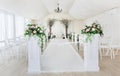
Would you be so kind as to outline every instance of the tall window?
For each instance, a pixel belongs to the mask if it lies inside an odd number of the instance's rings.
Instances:
[[[7,17],[7,31],[8,39],[13,39],[14,37],[14,19],[12,18],[14,18],[12,14],[8,14]]]
[[[15,23],[16,33],[16,37],[18,37],[23,36],[24,32],[25,23],[24,22],[24,18],[20,16],[15,16]]]
[[[4,41],[5,39],[5,14],[2,12],[0,12],[0,41]]]
[[[0,11],[0,47],[1,47],[5,45],[5,17],[4,13]]]
[[[5,46],[6,43],[4,42],[6,42],[10,39],[14,39],[13,40],[17,38],[15,37],[18,37],[23,36],[24,32],[25,25],[25,21],[23,17],[9,13],[5,11],[1,10],[0,11],[0,47]]]

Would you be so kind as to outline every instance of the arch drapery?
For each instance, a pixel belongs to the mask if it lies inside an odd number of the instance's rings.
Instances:
[[[60,21],[63,25],[64,23],[65,29],[65,34],[67,39],[68,35],[68,28],[71,21],[72,20],[65,19],[59,20],[55,19],[52,19],[48,20],[49,31],[49,35],[51,38],[52,28],[53,24],[54,26],[55,21]]]

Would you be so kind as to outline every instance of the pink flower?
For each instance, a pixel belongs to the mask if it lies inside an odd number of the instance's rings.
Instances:
[[[35,28],[35,26],[31,26],[31,28]]]
[[[90,30],[90,28],[88,28],[87,27],[86,32],[89,32]]]

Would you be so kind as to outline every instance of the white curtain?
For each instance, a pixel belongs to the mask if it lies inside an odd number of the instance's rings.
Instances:
[[[4,41],[5,39],[5,14],[4,13],[0,11],[0,41]],[[4,42],[0,42],[0,47],[4,46],[6,44]]]
[[[40,48],[38,44],[38,38],[36,37],[31,37],[28,41],[28,73],[40,73],[41,72],[41,68],[40,70],[41,67],[40,64],[40,60],[41,52]]]
[[[7,31],[8,39],[13,39],[14,37],[14,22],[13,15],[12,14],[8,14],[7,17],[7,23],[8,27],[7,25]]]
[[[25,21],[23,17],[19,16],[15,16],[15,25],[16,33],[16,37],[18,37],[23,36],[25,27]]]
[[[16,37],[20,37],[23,36],[24,33],[25,21],[23,17],[16,15],[13,14],[3,10],[0,10],[0,47],[2,47],[6,45],[8,40],[10,39],[14,39],[14,41]]]
[[[54,25],[52,27],[52,33],[54,36],[55,34],[57,38],[58,36],[58,38],[62,36],[63,33],[65,36],[65,26],[59,22],[57,20]]]

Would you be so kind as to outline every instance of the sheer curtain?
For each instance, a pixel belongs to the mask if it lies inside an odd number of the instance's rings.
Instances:
[[[16,37],[18,37],[23,36],[25,27],[25,22],[23,17],[19,16],[15,16],[15,25],[16,33]]]
[[[23,58],[21,57],[25,57],[27,52],[25,51],[27,51],[26,48],[27,44],[26,46],[26,42],[27,41],[23,40],[24,28],[25,27],[24,18],[20,16],[10,13],[4,10],[1,10],[0,8],[0,64],[7,64],[12,60],[17,60]],[[17,41],[17,37],[19,37],[18,39]]]
[[[0,47],[4,46],[5,44],[5,14],[4,13],[0,11]]]
[[[13,39],[14,37],[14,21],[13,17],[14,19],[13,15],[9,14],[7,16],[7,26],[8,24],[7,29],[7,33],[8,37],[7,35],[8,39]]]

